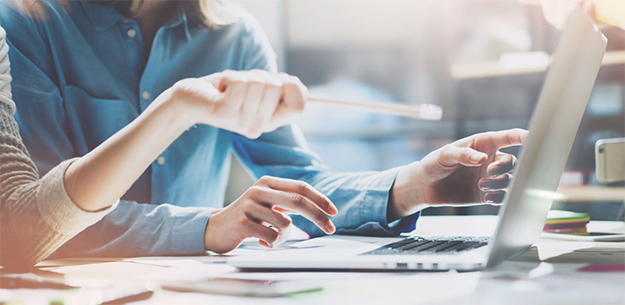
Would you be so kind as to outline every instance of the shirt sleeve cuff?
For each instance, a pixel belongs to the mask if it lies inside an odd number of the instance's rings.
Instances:
[[[390,196],[390,192],[399,171],[401,167],[396,168],[381,172],[378,178],[371,184],[366,193],[362,204],[361,215],[362,223],[368,223],[372,222],[380,224],[380,229],[386,231],[387,234],[396,236],[402,233],[409,232],[415,230],[417,221],[421,213],[418,212],[392,222],[389,224],[387,221],[388,204]]]
[[[205,233],[210,216],[214,209],[202,208],[185,208],[183,213],[186,215],[177,215],[180,217],[174,217],[175,220],[171,228],[171,252],[175,255],[185,255],[206,253],[205,244]]]
[[[106,209],[94,212],[85,211],[76,205],[69,196],[64,185],[64,176],[67,169],[76,159],[69,159],[58,165],[41,178],[39,187],[36,195],[36,201],[37,207],[43,219],[52,230],[65,235],[74,235],[101,220],[107,214],[115,208],[119,202],[119,199],[110,207]]]

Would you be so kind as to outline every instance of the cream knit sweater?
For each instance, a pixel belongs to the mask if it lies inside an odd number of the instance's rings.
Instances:
[[[5,32],[0,26],[0,265],[7,269],[25,269],[46,258],[67,241],[89,226],[97,222],[115,207],[93,213],[82,210],[69,198],[64,186],[64,173],[73,160],[65,161],[54,168],[39,180],[37,168],[30,158],[19,134],[18,126],[13,117],[16,105],[12,102],[10,67],[8,56],[8,45],[5,41]]]

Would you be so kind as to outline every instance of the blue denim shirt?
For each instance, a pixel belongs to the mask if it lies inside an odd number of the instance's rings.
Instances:
[[[133,120],[161,93],[180,79],[203,76],[228,69],[238,70],[261,69],[276,72],[276,57],[265,35],[255,19],[243,11],[235,12],[238,22],[215,29],[191,27],[181,7],[170,20],[157,31],[149,56],[145,51],[141,33],[135,21],[126,19],[114,9],[82,1],[71,1],[69,10],[52,0],[42,0],[47,12],[47,18],[34,20],[18,12],[3,0],[0,6],[0,23],[7,31],[12,66],[14,99],[17,105],[17,118],[23,138],[40,172],[44,174],[61,161],[85,154]],[[327,195],[339,208],[340,213],[333,218],[339,233],[389,236],[414,229],[418,213],[388,225],[386,218],[389,191],[396,177],[397,169],[381,172],[353,173],[331,173],[308,147],[296,125],[287,126],[253,140],[211,126],[199,125],[188,130],[166,149],[125,195],[118,208],[100,222],[84,231],[58,251],[58,255],[155,255],[203,253],[204,249],[204,234],[211,210],[222,206],[233,151],[254,178],[269,175],[306,181]],[[312,236],[323,235],[322,231],[301,216],[294,216],[294,223]]]

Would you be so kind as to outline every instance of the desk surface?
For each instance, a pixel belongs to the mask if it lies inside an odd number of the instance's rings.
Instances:
[[[46,261],[38,265],[43,272],[52,271],[74,280],[98,278],[119,281],[166,278],[171,279],[179,278],[216,276],[269,279],[313,279],[324,283],[325,289],[318,292],[298,294],[283,298],[263,299],[165,291],[158,292],[149,300],[137,303],[144,304],[356,304],[497,304],[625,304],[625,273],[604,273],[578,272],[577,269],[590,263],[602,263],[625,264],[625,243],[598,243],[572,242],[541,239],[533,249],[511,261],[506,262],[495,271],[462,273],[451,272],[435,273],[362,273],[346,272],[288,273],[241,273],[226,265],[213,263],[225,261],[223,257],[215,256],[180,257],[161,257],[122,259],[85,259]],[[420,218],[416,235],[493,235],[497,219],[493,216],[434,216]],[[609,232],[625,232],[625,222],[591,222],[588,229]]]

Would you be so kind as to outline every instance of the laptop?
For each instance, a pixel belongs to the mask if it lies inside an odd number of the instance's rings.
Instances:
[[[282,249],[265,251],[255,254],[232,257],[227,263],[240,269],[287,270],[451,270],[468,271],[495,267],[503,261],[526,251],[538,239],[553,201],[558,195],[556,191],[600,67],[607,44],[607,40],[593,23],[579,9],[572,12],[567,25],[562,34],[530,123],[529,134],[523,146],[515,174],[500,210],[497,228],[493,237],[447,237],[425,238],[416,236],[391,238],[335,235],[316,238],[293,244]]]

